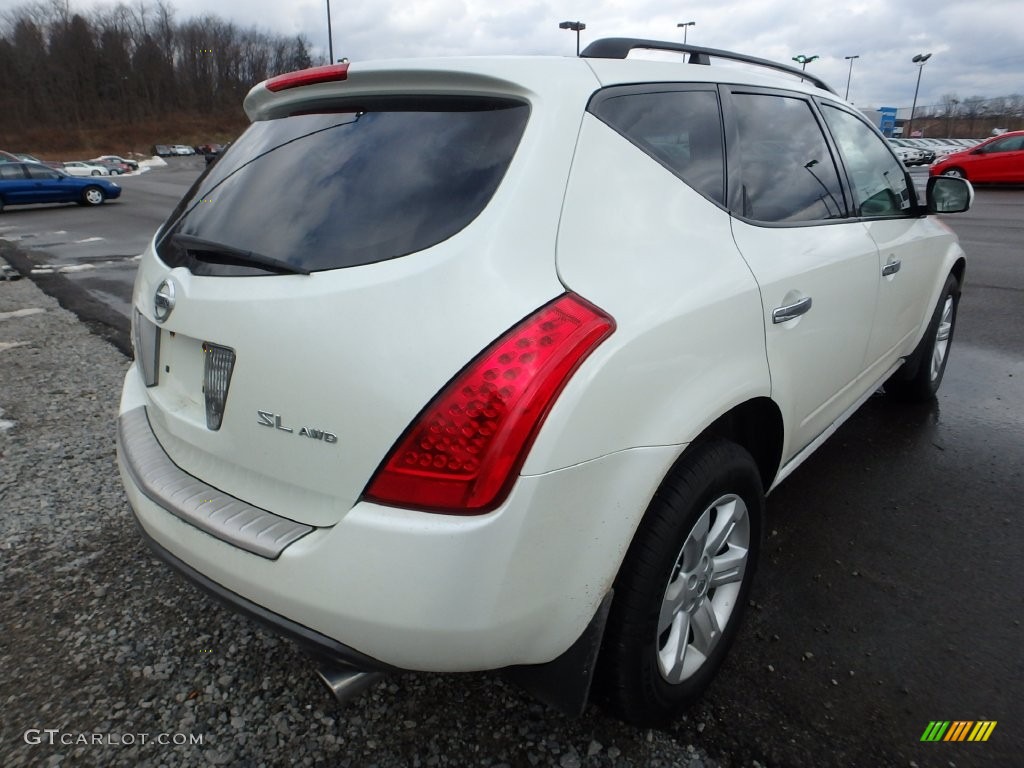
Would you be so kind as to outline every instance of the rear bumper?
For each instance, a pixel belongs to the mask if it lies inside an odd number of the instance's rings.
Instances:
[[[126,492],[142,530],[157,553],[185,575],[226,602],[318,653],[367,670],[392,668],[443,672],[499,669],[515,665],[545,664],[564,653],[584,632],[610,589],[621,560],[653,492],[680,451],[678,445],[627,450],[551,473],[520,477],[504,506],[486,515],[462,517],[423,513],[358,502],[333,526],[316,528],[284,548],[274,560],[247,551],[200,529],[157,503],[142,489],[121,450],[118,459]],[[127,376],[122,412],[133,411],[144,397],[134,366]]]
[[[227,606],[299,645],[303,650],[320,660],[362,671],[395,671],[395,668],[358,652],[324,635],[270,611],[214,582],[175,556],[151,537],[139,523],[142,538],[156,556],[184,577]]]

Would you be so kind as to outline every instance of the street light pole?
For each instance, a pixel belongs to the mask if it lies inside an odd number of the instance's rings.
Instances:
[[[696,22],[694,21],[689,21],[687,22],[677,24],[677,28],[680,27],[684,29],[684,45],[686,44],[687,40],[688,27],[695,26]]]
[[[580,32],[586,28],[586,24],[579,21],[564,21],[559,24],[559,28],[562,29],[572,30],[576,32],[576,54],[579,58],[580,48]]]
[[[327,17],[328,33],[329,55],[329,63],[334,64],[333,47],[333,41],[331,19],[330,0],[327,0]]]
[[[926,54],[920,54],[916,55],[912,58],[912,62],[916,64],[919,69],[913,102],[911,116],[905,138],[912,138],[912,129],[916,105],[923,66],[932,55],[930,52]]]
[[[853,61],[859,57],[859,55],[845,56],[844,58],[850,62],[849,66],[848,79],[846,89],[846,93],[844,97],[847,101],[849,96],[850,84],[852,77],[852,73]]]
[[[801,54],[796,56],[792,57],[792,60],[802,65],[802,70],[806,71],[806,65],[811,62],[812,62],[820,57],[817,55],[806,56],[806,55]]]

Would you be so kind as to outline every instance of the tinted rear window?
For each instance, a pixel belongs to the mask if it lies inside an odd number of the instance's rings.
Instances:
[[[334,105],[331,110],[254,123],[196,183],[171,215],[158,241],[158,255],[170,266],[185,266],[198,274],[267,274],[267,269],[241,267],[247,252],[256,254],[251,261],[279,262],[302,271],[317,271],[369,264],[426,249],[458,233],[484,209],[503,178],[524,130],[530,110],[525,104],[506,100],[472,98],[369,101]],[[224,247],[196,250],[199,240]]]

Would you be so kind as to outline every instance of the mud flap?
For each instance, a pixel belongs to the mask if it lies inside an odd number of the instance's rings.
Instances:
[[[506,678],[529,692],[541,701],[572,717],[577,717],[582,714],[587,704],[612,598],[613,591],[609,591],[602,601],[593,618],[581,635],[562,655],[547,663],[536,665],[524,665],[505,668],[502,673]]]

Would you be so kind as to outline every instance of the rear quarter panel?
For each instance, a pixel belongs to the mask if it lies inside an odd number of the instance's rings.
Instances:
[[[558,239],[557,269],[564,284],[611,314],[618,325],[615,333],[588,360],[563,393],[524,468],[525,473],[538,472],[638,446],[685,445],[721,414],[752,397],[770,395],[760,297],[756,283],[732,241],[729,215],[589,113],[584,118],[568,187]]]

